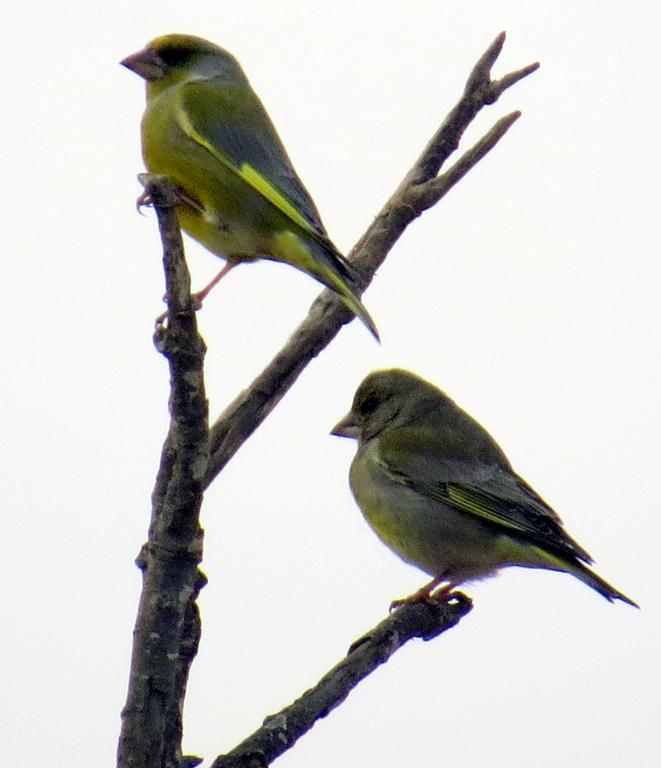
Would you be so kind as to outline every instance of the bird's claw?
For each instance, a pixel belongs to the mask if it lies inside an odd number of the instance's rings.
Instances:
[[[201,291],[196,293],[191,294],[191,305],[190,309],[193,313],[199,311],[203,305],[203,299],[206,294]],[[169,310],[167,309],[157,316],[154,321],[156,328],[162,327],[169,315]],[[167,303],[168,301],[168,294],[163,295],[163,301]]]
[[[436,603],[442,603],[450,601],[453,597],[453,591],[458,584],[452,582],[448,582],[446,577],[441,575],[428,583],[411,595],[405,598],[392,600],[388,610],[391,612],[405,605],[420,602],[430,601]]]
[[[142,216],[143,214],[141,209],[146,206],[151,206],[153,201],[151,196],[146,188],[139,196],[136,200],[136,209]]]

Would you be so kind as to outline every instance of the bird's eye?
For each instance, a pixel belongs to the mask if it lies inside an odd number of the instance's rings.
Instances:
[[[380,401],[379,397],[375,394],[370,394],[363,400],[359,407],[360,414],[367,415],[373,413],[379,405]]]
[[[169,66],[175,66],[184,62],[191,56],[191,50],[181,45],[167,45],[162,47],[158,51],[159,57]]]

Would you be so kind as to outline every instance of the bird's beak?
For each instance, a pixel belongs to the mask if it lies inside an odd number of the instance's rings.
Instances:
[[[341,419],[333,428],[330,433],[331,435],[357,439],[360,434],[360,427],[356,422],[355,415],[350,411],[346,416]]]
[[[123,59],[120,64],[134,72],[148,81],[155,80],[162,78],[165,74],[166,64],[153,48],[147,47]]]

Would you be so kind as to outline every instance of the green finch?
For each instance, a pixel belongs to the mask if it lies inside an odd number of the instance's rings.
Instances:
[[[566,533],[556,512],[516,473],[501,449],[485,429],[436,387],[406,370],[393,369],[373,372],[359,385],[349,414],[335,426],[331,434],[358,439],[358,450],[350,469],[351,490],[368,523],[386,545],[400,557],[431,575],[434,579],[408,599],[393,604],[428,598],[432,593],[441,599],[462,582],[489,577],[507,565],[540,568],[570,573],[610,601],[617,600],[638,606],[586,566],[593,561],[587,552]]]
[[[375,324],[359,298],[360,276],[329,239],[314,202],[298,177],[271,120],[235,58],[225,50],[201,38],[173,33],[153,40],[143,49],[120,62],[146,80],[146,109],[142,122],[142,144],[144,161],[149,172],[168,175],[179,190],[182,203],[177,212],[182,229],[228,263],[209,287],[238,262],[267,258],[289,264],[309,274],[339,294],[352,312],[359,317],[378,340]]]

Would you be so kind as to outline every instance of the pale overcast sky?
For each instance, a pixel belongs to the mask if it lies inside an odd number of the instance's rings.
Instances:
[[[140,578],[133,561],[146,535],[154,474],[167,424],[167,368],[150,341],[164,287],[154,212],[136,215],[144,83],[117,63],[156,35],[176,31],[205,36],[235,53],[273,118],[301,177],[314,197],[333,240],[346,252],[357,240],[460,94],[471,66],[501,29],[509,35],[494,74],[500,75],[539,59],[542,68],[481,114],[462,145],[467,148],[502,115],[519,108],[524,114],[497,148],[435,209],[422,216],[402,237],[363,298],[383,336],[379,347],[359,323],[352,323],[316,361],[208,492],[203,509],[207,585],[201,596],[203,639],[190,679],[184,748],[211,761],[311,685],[346,652],[350,642],[385,616],[390,600],[410,593],[427,579],[384,548],[361,518],[346,482],[354,444],[328,436],[364,375],[377,367],[406,366],[438,384],[490,430],[521,474],[558,510],[571,534],[594,555],[598,572],[641,604],[641,611],[608,602],[568,575],[512,569],[467,589],[476,607],[460,625],[432,643],[412,642],[278,762],[283,768],[426,765],[474,767],[657,766],[661,757],[659,553],[661,535],[659,194],[661,117],[659,95],[661,7],[658,3],[466,1],[235,1],[65,3],[23,2],[3,11],[4,331],[0,405],[4,605],[3,762],[8,766],[112,766],[124,700]],[[198,319],[208,346],[207,385],[213,419],[271,358],[319,292],[316,283],[290,268],[265,262],[237,269],[213,292]],[[219,261],[188,240],[188,255],[197,287],[218,269]]]

